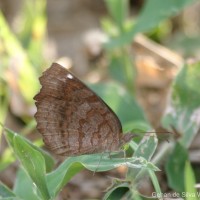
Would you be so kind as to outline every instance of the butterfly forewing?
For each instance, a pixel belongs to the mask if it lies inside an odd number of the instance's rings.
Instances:
[[[35,116],[37,123],[37,127],[39,131],[43,136],[44,143],[56,154],[71,156],[86,154],[98,153],[108,151],[119,150],[120,140],[122,136],[122,129],[120,121],[111,109],[91,90],[72,74],[63,67],[56,63],[53,63],[51,67],[45,71],[40,79],[42,87],[39,93],[33,98],[36,100],[37,112]]]

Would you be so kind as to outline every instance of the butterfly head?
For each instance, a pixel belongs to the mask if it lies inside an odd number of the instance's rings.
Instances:
[[[131,141],[134,136],[135,138],[135,134],[133,133],[125,133],[127,134],[123,134],[121,139],[120,140],[120,147]]]

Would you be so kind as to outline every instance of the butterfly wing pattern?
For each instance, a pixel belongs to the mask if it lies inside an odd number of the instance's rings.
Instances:
[[[39,79],[42,87],[39,93],[35,96],[37,111],[35,115],[38,131],[42,134],[44,142],[50,150],[59,155],[72,156],[87,154],[99,153],[109,151],[114,151],[119,150],[120,146],[129,141],[130,141],[133,136],[129,134],[122,135],[122,127],[118,118],[108,105],[90,89],[70,72],[59,64],[53,63],[51,67],[47,69]]]

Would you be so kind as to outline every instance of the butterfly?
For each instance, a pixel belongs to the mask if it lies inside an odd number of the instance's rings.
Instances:
[[[74,156],[106,152],[118,151],[122,146],[130,141],[134,136],[132,133],[122,134],[122,126],[120,121],[117,116],[107,104],[96,94],[82,82],[66,69],[57,63],[53,63],[42,75],[39,79],[42,86],[39,93],[34,98],[37,109],[35,116],[38,131],[42,134],[44,142],[49,149],[56,154],[67,156]]]

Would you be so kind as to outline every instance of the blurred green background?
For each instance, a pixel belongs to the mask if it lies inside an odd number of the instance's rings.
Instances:
[[[177,1],[166,1],[153,0],[149,1],[107,0],[103,1],[81,0],[68,1],[38,0],[18,0],[14,3],[10,0],[0,0],[0,122],[16,132],[28,137],[37,146],[43,146],[41,137],[35,129],[36,123],[33,116],[36,111],[33,98],[40,88],[38,78],[46,68],[56,61],[68,67],[82,80],[86,82],[117,114],[122,124],[124,132],[131,131],[142,132],[153,129],[171,132],[178,137],[171,140],[170,146],[161,146],[154,158],[155,163],[164,166],[163,170],[166,174],[164,177],[160,175],[165,191],[175,191],[179,192],[195,190],[189,186],[200,181],[199,166],[199,146],[200,140],[197,134],[200,127],[200,116],[199,112],[200,102],[199,84],[200,64],[199,60],[200,44],[200,2],[191,0]],[[163,47],[171,49],[179,58],[183,62],[171,67],[176,72],[170,76],[169,84],[162,86],[165,81],[165,65],[157,67],[163,67],[155,77],[152,75],[155,66],[151,67],[151,59],[144,60],[149,67],[147,72],[146,64],[140,65],[140,72],[136,61],[143,54],[138,50],[134,50],[134,39],[141,33],[159,45],[157,51],[148,46],[150,52],[160,53]],[[15,181],[15,173],[18,169],[11,148],[8,147],[2,134],[1,135],[0,180],[6,185],[12,188]],[[101,191],[97,191],[94,196],[87,194],[92,198],[102,196]],[[144,101],[156,102],[154,107]],[[79,200],[84,196],[84,192],[80,191]],[[149,80],[148,84],[143,86],[144,80]],[[176,55],[168,60],[176,60]],[[129,170],[129,178],[134,176]],[[154,78],[162,79],[157,83]],[[83,187],[76,182],[78,188]],[[22,173],[20,178],[25,175],[21,172],[17,173]],[[147,77],[149,72],[152,76]],[[188,181],[192,175],[193,179]],[[153,56],[149,52],[149,57]]]

